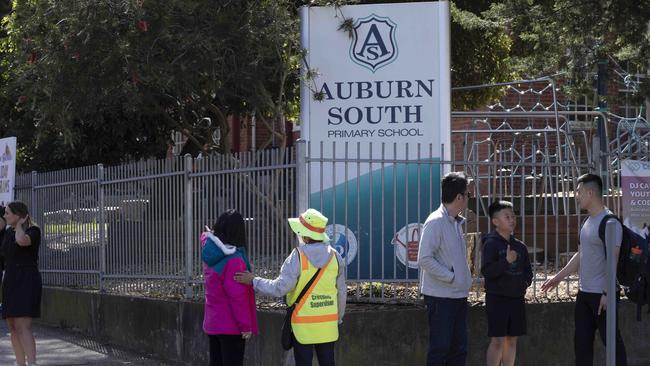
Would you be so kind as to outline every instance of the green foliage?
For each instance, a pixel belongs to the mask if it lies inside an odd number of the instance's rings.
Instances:
[[[456,1],[451,4],[451,12],[452,86],[463,86],[498,83],[512,80],[517,77],[510,64],[510,50],[512,43],[510,38],[506,33],[502,23],[490,13],[490,1],[468,1],[464,2]],[[466,110],[480,108],[490,101],[497,98],[501,95],[501,90],[494,88],[486,88],[467,91],[455,92],[452,98],[452,109],[457,110]]]
[[[298,62],[298,22],[292,2],[264,0],[225,2],[198,0],[145,1],[139,0],[98,0],[78,2],[14,0],[12,14],[3,21],[9,36],[2,43],[3,84],[0,123],[0,133],[18,135],[20,146],[29,145],[32,153],[28,160],[19,163],[22,169],[49,169],[101,162],[110,164],[132,159],[165,155],[172,131],[181,131],[198,151],[213,149],[211,135],[214,128],[220,128],[224,137],[228,132],[226,119],[229,114],[255,112],[269,118],[295,111]],[[223,138],[219,150],[228,151],[227,139]],[[205,116],[213,120],[210,126],[200,122]]]
[[[19,166],[22,170],[59,168],[100,162],[111,164],[133,159],[165,155],[172,131],[181,131],[189,140],[193,151],[213,149],[211,134],[215,128],[221,129],[222,141],[219,150],[228,151],[226,117],[231,114],[255,112],[267,119],[286,114],[290,121],[298,116],[299,77],[298,72],[302,54],[299,44],[299,23],[296,8],[307,3],[283,0],[251,0],[222,3],[204,0],[171,0],[163,1],[119,0],[74,2],[14,0],[12,13],[3,22],[8,34],[0,44],[3,85],[0,92],[0,133],[18,136],[21,149]],[[462,1],[452,7],[452,43],[472,47],[452,47],[453,86],[501,81],[510,79],[507,61],[509,43],[498,22],[486,18],[483,13],[489,8],[489,1]],[[494,97],[494,91],[487,90],[473,94],[465,93],[453,99],[455,108],[473,108]],[[314,0],[309,5],[341,5],[360,2]],[[341,13],[341,31],[350,31],[351,20]],[[207,116],[213,121],[209,126],[200,121]]]
[[[299,43],[298,7],[304,5],[336,5],[341,32],[349,32],[353,21],[339,8],[345,4],[400,2],[409,1],[345,0],[251,0],[229,1],[193,0],[98,0],[78,1],[34,0],[0,0],[0,17],[4,17],[0,29],[0,135],[17,135],[19,144],[19,170],[48,170],[95,163],[115,164],[126,160],[165,156],[172,131],[184,133],[193,151],[229,151],[227,115],[255,113],[263,120],[279,119],[281,115],[295,121],[299,112],[299,68],[303,53]],[[597,60],[607,59],[621,73],[626,72],[618,64],[647,73],[650,56],[650,35],[646,26],[650,15],[650,2],[630,0],[483,0],[458,0],[451,3],[451,34],[452,86],[486,84],[560,73],[568,75],[567,91],[579,94],[592,90]],[[468,92],[455,92],[451,99],[454,110],[475,109],[500,96],[497,88]],[[222,143],[215,147],[210,137],[216,128],[221,129]],[[645,82],[638,94],[640,98],[650,95],[650,86]],[[212,121],[209,126],[203,121],[206,116]]]
[[[170,131],[169,126],[158,122],[158,116],[146,114],[140,93],[132,78],[134,68],[130,46],[139,35],[135,25],[142,12],[134,3],[111,1],[97,2],[21,1],[14,1],[14,10],[6,25],[9,36],[8,42],[12,52],[9,61],[9,76],[8,95],[15,103],[12,114],[3,124],[8,133],[18,135],[20,145],[33,145],[33,161],[38,167],[49,169],[100,161],[115,163],[124,158],[156,155],[160,155]],[[37,168],[24,166],[24,161],[18,163],[22,168]]]
[[[582,94],[593,90],[598,60],[608,60],[611,67],[620,73],[640,71],[647,74],[650,56],[650,33],[647,22],[650,17],[650,2],[634,0],[502,0],[499,5],[493,7],[492,14],[505,24],[513,41],[512,53],[513,68],[525,77],[563,73],[570,82],[564,91],[574,94]],[[640,98],[650,95],[647,89],[639,94]],[[618,65],[626,65],[625,69]]]

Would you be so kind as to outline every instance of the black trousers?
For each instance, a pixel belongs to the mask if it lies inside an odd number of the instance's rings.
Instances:
[[[575,332],[574,341],[576,360],[576,366],[592,366],[594,355],[594,340],[597,329],[601,340],[604,346],[606,341],[606,311],[601,312],[599,317],[598,310],[600,304],[601,294],[593,293],[588,293],[580,291],[577,296],[575,307]],[[627,365],[627,360],[625,347],[618,326],[618,296],[617,299],[616,330],[616,366],[623,366]]]
[[[209,335],[210,351],[210,361],[209,366],[242,366],[244,361],[245,341],[241,335]]]
[[[295,366],[312,366],[313,351],[315,348],[319,366],[335,366],[334,348],[335,342],[316,344],[301,344],[294,340],[294,350]]]

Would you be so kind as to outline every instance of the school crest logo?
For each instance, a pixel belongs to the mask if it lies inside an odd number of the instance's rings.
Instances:
[[[370,70],[374,73],[379,69],[395,61],[398,55],[398,49],[395,36],[397,25],[390,19],[386,17],[381,17],[373,14],[365,18],[357,20],[354,25],[352,43],[350,49],[350,56],[353,62]]]

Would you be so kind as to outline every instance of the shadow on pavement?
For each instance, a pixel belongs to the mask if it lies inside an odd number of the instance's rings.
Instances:
[[[40,324],[34,324],[34,332],[37,345],[37,359],[39,366],[72,366],[91,365],[106,366],[110,365],[179,366],[183,364],[158,359],[149,356],[136,354],[98,341],[80,333],[69,330],[65,330]],[[0,365],[13,365],[14,357],[6,321],[0,321]]]

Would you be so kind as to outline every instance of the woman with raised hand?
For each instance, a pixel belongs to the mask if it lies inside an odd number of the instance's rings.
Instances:
[[[18,200],[8,204],[4,213],[5,222],[9,227],[6,231],[1,249],[5,262],[5,273],[3,281],[2,294],[3,301],[2,312],[2,318],[7,320],[10,333],[12,346],[16,359],[16,365],[23,366],[36,366],[36,352],[35,341],[32,330],[32,318],[40,318],[40,311],[42,287],[41,275],[38,269],[38,256],[41,239],[41,229],[32,222],[26,205]]]

